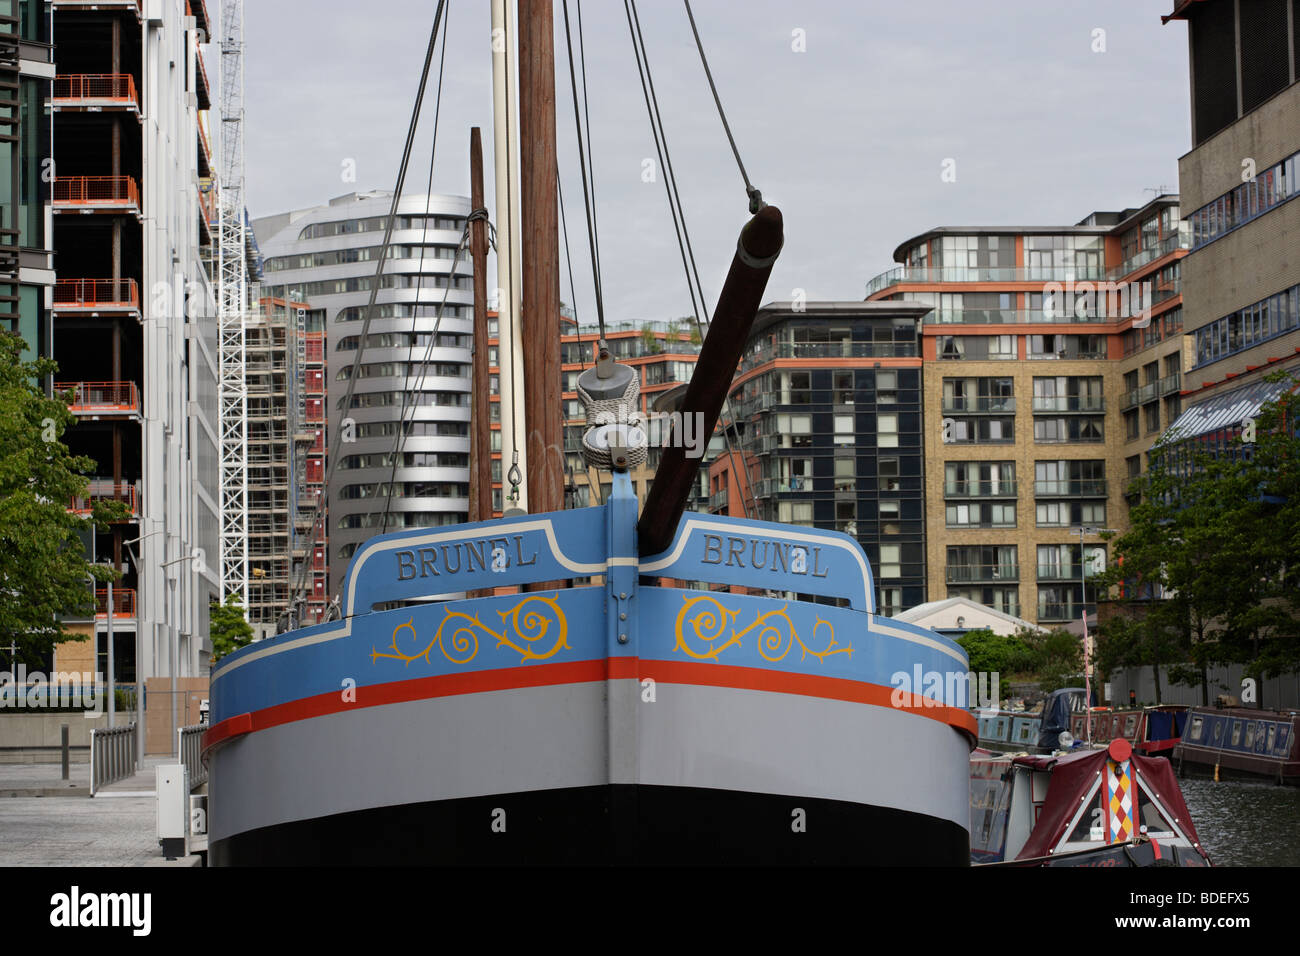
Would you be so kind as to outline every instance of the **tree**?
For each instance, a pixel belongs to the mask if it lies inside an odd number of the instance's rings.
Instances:
[[[1032,669],[1033,655],[1029,644],[1019,636],[994,634],[989,628],[967,631],[957,641],[968,654],[970,671],[977,673],[995,673],[1002,675],[1022,674]]]
[[[1276,372],[1265,380],[1292,386],[1238,427],[1239,436],[1226,442],[1211,433],[1212,444],[1196,436],[1180,441],[1176,435],[1153,451],[1151,467],[1129,490],[1140,498],[1130,511],[1131,530],[1115,542],[1116,562],[1099,583],[1117,590],[1117,616],[1103,625],[1107,666],[1172,664],[1171,679],[1201,681],[1203,703],[1209,703],[1208,666],[1239,663],[1258,681],[1300,667],[1300,527],[1300,445],[1296,427],[1300,407],[1291,375]]]
[[[62,398],[47,398],[39,383],[54,376],[58,366],[51,359],[22,360],[27,343],[12,333],[0,332],[0,645],[17,644],[21,661],[37,663],[49,654],[56,642],[87,639],[87,635],[68,631],[61,620],[66,616],[88,616],[95,612],[90,577],[99,585],[120,575],[114,568],[89,563],[79,534],[106,528],[107,522],[130,516],[121,503],[96,501],[88,518],[69,511],[73,499],[88,497],[88,477],[96,471],[96,462],[88,456],[73,456],[60,439],[75,420]]]
[[[229,593],[224,604],[210,603],[210,639],[213,646],[212,661],[214,662],[250,643],[253,636],[253,629],[246,619],[244,612],[237,595]]]
[[[1083,666],[1082,642],[1080,638],[1061,628],[1045,631],[1040,631],[1021,627],[1015,636],[1027,646],[1029,669],[1035,676],[1042,689],[1046,692],[1073,685]]]

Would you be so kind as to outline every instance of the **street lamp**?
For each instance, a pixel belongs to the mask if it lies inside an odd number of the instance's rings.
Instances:
[[[1085,741],[1091,744],[1091,671],[1090,638],[1087,621],[1086,582],[1087,562],[1084,553],[1084,534],[1118,533],[1117,529],[1099,528],[1081,526],[1070,531],[1078,531],[1080,542],[1081,605],[1084,651],[1085,685]]]

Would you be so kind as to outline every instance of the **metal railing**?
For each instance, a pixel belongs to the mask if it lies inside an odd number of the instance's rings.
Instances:
[[[76,74],[56,76],[53,83],[52,98],[55,102],[64,101],[72,102],[84,100],[107,100],[139,107],[139,97],[133,74],[118,73],[114,74]]]
[[[1100,396],[1033,396],[1032,405],[1034,413],[1049,412],[1104,412],[1104,398]]]
[[[198,789],[207,779],[207,770],[201,759],[201,747],[202,735],[209,728],[205,723],[177,728],[179,761],[187,768],[190,790]]]
[[[140,304],[138,285],[134,279],[58,279],[55,284],[53,300],[57,311],[59,306],[103,309],[112,307],[138,309]]]
[[[1103,479],[1041,479],[1035,481],[1034,486],[1035,495],[1042,497],[1107,497],[1107,482]]]
[[[92,797],[104,786],[131,776],[135,772],[138,761],[136,725],[133,720],[125,726],[109,729],[92,729],[90,733],[90,793]]]
[[[982,413],[1004,413],[1011,414],[1016,411],[1016,402],[1014,397],[994,396],[977,396],[975,397],[944,397],[942,409],[945,414]]]
[[[1015,479],[1003,479],[999,481],[985,480],[986,481],[945,482],[944,497],[965,498],[1017,498],[1017,484]]]
[[[881,290],[900,283],[983,282],[1093,281],[1105,278],[1104,270],[1099,267],[1054,268],[1050,267],[974,267],[954,266],[950,267],[900,266],[883,272],[869,281],[866,291],[868,297]]]
[[[987,565],[973,564],[950,565],[946,566],[946,583],[1001,582],[1016,582],[1019,578],[1018,565],[1004,563]]]
[[[56,178],[53,184],[52,201],[56,205],[96,206],[134,206],[138,208],[140,204],[139,189],[134,179],[129,176],[70,176]]]
[[[137,614],[136,607],[136,591],[132,589],[115,587],[113,591],[113,606],[112,610],[114,618],[135,618]],[[108,593],[106,589],[96,589],[96,617],[101,618],[107,618],[109,612],[108,603]]]
[[[110,414],[115,413],[139,413],[141,409],[139,390],[135,382],[76,382],[54,383],[55,392],[70,392],[69,409],[74,413]]]
[[[95,501],[115,501],[128,505],[132,516],[139,515],[139,490],[137,484],[128,482],[115,482],[110,479],[92,479],[84,496],[76,496],[71,499],[70,510],[78,514],[91,514]]]
[[[1159,397],[1159,382],[1152,382],[1124,393],[1121,403],[1121,409],[1126,410],[1135,406],[1149,402]]]

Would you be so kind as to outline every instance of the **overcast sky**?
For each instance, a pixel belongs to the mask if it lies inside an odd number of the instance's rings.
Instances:
[[[1073,224],[1093,210],[1141,205],[1160,187],[1177,191],[1177,159],[1190,148],[1186,26],[1159,22],[1173,0],[1094,0],[1082,4],[1032,0],[799,0],[693,0],[693,11],[749,177],[784,214],[787,241],[764,298],[789,299],[801,288],[809,299],[862,299],[867,279],[892,266],[892,251],[904,240],[937,225]],[[393,188],[436,2],[432,0],[256,0],[245,5],[248,207],[253,218],[318,203],[355,189]],[[671,318],[689,313],[690,305],[662,178],[643,183],[644,161],[655,153],[622,1],[585,0],[583,14],[606,315],[611,321]],[[708,90],[682,2],[641,0],[638,8],[691,238],[711,308],[747,214],[745,191]],[[483,127],[489,212],[496,218],[493,196],[490,25],[487,0],[449,0],[449,34],[433,182],[434,192],[468,195],[468,130]],[[595,319],[560,0],[556,0],[556,43],[559,152],[580,319]],[[422,194],[428,177],[434,102],[432,82],[405,191]],[[955,183],[942,181],[947,159],[954,160]],[[342,181],[347,162],[355,161],[356,183]],[[576,47],[577,1],[568,0]],[[562,257],[562,298],[572,301]]]

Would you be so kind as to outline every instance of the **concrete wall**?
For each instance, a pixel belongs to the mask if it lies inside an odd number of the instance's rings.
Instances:
[[[95,729],[107,729],[109,725],[107,713],[91,716],[77,712],[47,713],[49,712],[0,712],[0,763],[25,763],[58,762],[61,758],[61,728],[65,723],[69,729],[69,742],[74,763],[89,761],[90,730]],[[128,715],[118,714],[115,724],[123,727],[129,720]]]

